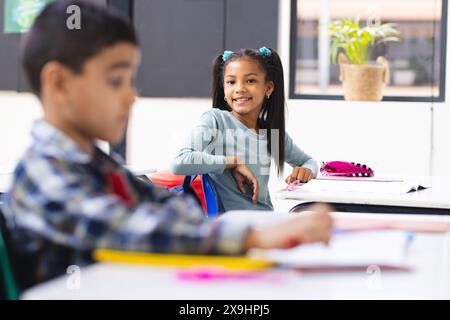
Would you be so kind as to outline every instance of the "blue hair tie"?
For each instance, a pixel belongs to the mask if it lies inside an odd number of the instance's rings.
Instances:
[[[233,53],[233,51],[229,51],[227,50],[225,51],[224,51],[222,55],[222,59],[224,62],[230,58]]]
[[[262,54],[262,55],[270,57],[272,55],[272,51],[266,47],[264,46],[265,47],[261,47],[259,50],[260,54]]]

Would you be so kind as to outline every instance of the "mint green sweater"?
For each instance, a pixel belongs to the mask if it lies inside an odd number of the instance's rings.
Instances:
[[[234,210],[273,210],[268,185],[270,173],[271,159],[267,149],[267,132],[262,130],[258,133],[248,128],[229,112],[218,109],[211,109],[203,114],[198,125],[192,131],[183,144],[172,164],[172,171],[178,175],[197,175],[206,174],[210,175],[227,211]],[[256,177],[259,183],[259,192],[257,204],[252,202],[252,192],[250,187],[246,194],[240,193],[231,171],[226,169],[226,158],[230,156],[237,156],[244,162]],[[295,145],[291,138],[286,133],[285,148],[285,158],[287,163],[294,167],[299,166],[309,168],[317,176],[318,168],[317,162]]]

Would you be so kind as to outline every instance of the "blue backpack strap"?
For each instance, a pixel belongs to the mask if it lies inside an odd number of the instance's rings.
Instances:
[[[184,188],[188,188],[190,187],[192,182],[197,178],[197,175],[193,176],[185,176],[184,180],[183,185]]]
[[[174,188],[180,188],[184,194],[189,194],[194,197],[199,206],[202,208],[202,203],[200,199],[195,191],[192,186],[191,183],[196,179],[197,175],[193,176],[185,176],[184,181],[182,186],[178,186]]]
[[[209,218],[214,218],[225,212],[223,204],[219,194],[217,192],[211,178],[208,174],[203,174],[202,179],[203,189],[205,197],[207,209]]]

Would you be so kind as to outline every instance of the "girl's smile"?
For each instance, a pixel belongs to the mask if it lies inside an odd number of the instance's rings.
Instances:
[[[248,104],[250,101],[251,103],[252,98],[250,97],[237,97],[232,99],[233,103],[237,104],[238,106],[242,106]]]

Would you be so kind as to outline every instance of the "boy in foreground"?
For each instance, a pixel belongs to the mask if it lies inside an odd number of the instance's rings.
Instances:
[[[28,34],[23,49],[23,63],[33,91],[42,102],[44,118],[36,122],[32,130],[33,144],[16,168],[11,188],[5,199],[4,209],[14,251],[36,257],[32,265],[27,266],[26,280],[22,280],[21,287],[25,287],[64,273],[69,265],[85,265],[91,262],[91,251],[98,248],[107,248],[130,251],[230,255],[242,254],[250,248],[286,248],[302,243],[329,241],[332,222],[326,205],[312,207],[311,212],[296,216],[285,222],[260,229],[230,221],[211,221],[204,218],[201,207],[189,196],[176,196],[137,179],[118,162],[94,146],[97,139],[115,143],[123,137],[136,94],[134,81],[140,58],[137,38],[134,29],[121,16],[83,1],[55,1],[44,9]],[[70,30],[66,25],[67,9],[71,5],[79,6],[81,14],[81,29]]]

